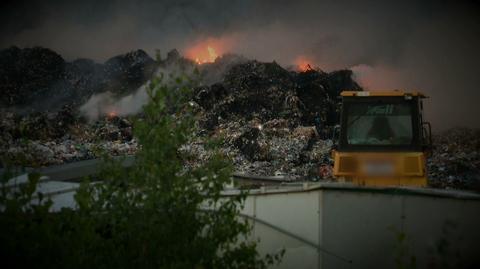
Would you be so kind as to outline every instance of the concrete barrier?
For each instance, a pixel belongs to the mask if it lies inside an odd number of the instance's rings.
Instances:
[[[474,193],[428,189],[388,188],[367,188],[331,183],[297,187],[282,187],[253,192],[248,196],[245,207],[242,213],[252,220],[254,226],[253,239],[260,239],[259,249],[264,253],[271,253],[285,247],[286,253],[280,268],[397,268],[399,264],[410,265],[414,259],[415,268],[438,268],[447,261],[453,269],[459,264],[463,266],[478,266],[480,262],[478,254],[478,245],[480,241],[480,196]]]
[[[467,192],[421,188],[369,188],[337,183],[288,183],[266,186],[250,191],[241,214],[254,225],[250,240],[260,240],[259,249],[261,253],[274,253],[282,249],[287,251],[279,268],[396,268],[414,261],[415,268],[439,268],[439,264],[450,264],[450,268],[466,267],[479,268],[480,262],[479,248],[480,236],[480,194]],[[53,210],[58,210],[63,207],[75,207],[73,196],[79,183],[61,181],[77,178],[95,173],[99,167],[96,160],[43,169],[41,173],[48,176],[47,180],[41,182],[39,190],[53,199]],[[230,189],[223,192],[224,196],[237,195],[240,190]],[[24,176],[18,178],[18,183],[27,180]],[[127,158],[126,165],[133,162],[133,158]]]

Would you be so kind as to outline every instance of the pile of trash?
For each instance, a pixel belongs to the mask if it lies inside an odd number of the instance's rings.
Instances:
[[[0,51],[0,93],[0,107],[14,108],[18,111],[25,112],[42,112],[46,110],[56,110],[66,105],[75,107],[81,105],[94,94],[108,91],[118,95],[128,94],[136,90],[152,77],[158,65],[144,50],[138,50],[113,57],[101,64],[88,59],[78,59],[68,63],[57,53],[49,49],[40,47],[26,48],[11,47]]]
[[[128,119],[115,117],[106,118],[93,123],[89,123],[75,115],[67,107],[58,112],[38,113],[22,116],[16,115],[11,112],[1,112],[0,131],[0,149],[2,161],[8,160],[9,163],[16,165],[34,167],[46,166],[97,158],[106,153],[112,155],[130,155],[136,153],[138,145],[132,133],[132,124]],[[5,165],[0,162],[0,166]]]
[[[210,155],[203,142],[213,137],[223,137],[222,151],[233,160],[237,173],[253,175],[287,175],[292,178],[318,178],[318,164],[332,165],[329,156],[331,141],[325,140],[338,115],[338,93],[345,88],[361,90],[353,80],[351,71],[343,70],[330,73],[312,69],[305,72],[286,70],[275,62],[265,63],[233,55],[225,55],[213,63],[200,66],[199,70],[203,77],[217,82],[210,84],[205,81],[192,92],[191,103],[198,109],[198,138],[182,148],[192,156],[188,165],[199,165]],[[74,105],[65,105],[55,112],[38,112],[22,115],[2,111],[0,150],[7,159],[17,160],[30,165],[51,165],[98,157],[102,150],[112,155],[133,154],[139,149],[132,132],[130,121],[126,118],[107,116],[95,122],[84,121]],[[116,78],[129,77],[128,81],[143,80],[131,74],[141,74],[142,67],[154,64],[140,52],[113,58],[101,66],[85,60],[78,60],[73,63],[78,67],[76,73],[85,73],[84,79],[94,74],[89,71],[98,68]],[[185,68],[191,68],[192,62],[180,56],[174,49],[168,54],[166,59],[157,62],[160,66],[179,65]],[[79,79],[79,85],[91,85],[92,81]],[[327,177],[330,170],[326,168],[321,177]]]
[[[224,55],[214,62],[200,65],[183,57],[175,49],[168,53],[166,58],[153,60],[143,51],[139,50],[114,57],[102,64],[85,59],[66,62],[54,52],[43,48],[24,49],[10,48],[0,52],[0,62],[4,68],[0,71],[0,89],[2,93],[0,101],[0,156],[19,165],[34,166],[45,166],[95,158],[104,153],[115,155],[135,154],[138,150],[138,144],[132,132],[132,121],[141,114],[124,117],[105,115],[92,123],[84,119],[78,108],[92,94],[107,91],[121,95],[130,93],[148,81],[158,68],[179,67],[185,71],[197,70],[201,77],[201,84],[194,89],[189,103],[196,109],[198,127],[195,139],[182,147],[181,151],[188,157],[185,161],[185,166],[198,166],[205,162],[212,153],[206,145],[211,138],[223,139],[220,150],[234,162],[236,174],[260,176],[285,176],[291,179],[318,180],[331,178],[333,162],[330,157],[332,129],[339,119],[339,93],[344,89],[363,90],[354,80],[350,70],[341,70],[328,73],[318,69],[311,69],[301,72],[286,69],[274,62],[261,62],[234,55]],[[428,161],[428,170],[431,186],[442,188],[480,189],[480,132],[467,129],[453,129],[434,137],[434,146],[432,154]],[[48,111],[40,107],[51,107],[49,98],[52,94],[67,98],[59,108]],[[21,105],[36,108],[32,114],[17,108]],[[8,109],[12,104],[16,109]]]
[[[480,130],[476,130],[464,128],[455,128],[434,136],[434,147],[431,155],[427,162],[428,176],[430,181],[429,184],[433,187],[444,188],[467,189],[480,191]]]
[[[92,96],[105,93],[116,99],[134,94],[154,76],[159,73],[166,75],[177,72],[191,75],[196,74],[200,77],[204,85],[209,85],[221,81],[226,70],[237,64],[248,61],[240,55],[229,54],[218,57],[215,62],[198,65],[192,60],[182,57],[178,51],[174,49],[167,53],[166,57],[162,59],[159,54],[156,59],[151,58],[145,51],[139,49],[115,56],[101,64],[89,59],[80,58],[70,62],[66,61],[57,53],[49,49],[40,47],[26,48],[11,47],[0,50],[0,93],[0,110],[15,111],[20,114],[28,114],[37,112],[56,111],[65,106],[77,108],[86,103]]]
[[[278,119],[287,119],[289,127],[306,126],[312,126],[319,123],[324,127],[334,125],[338,118],[339,93],[344,89],[361,90],[359,86],[352,78],[352,73],[349,69],[327,73],[317,70],[310,70],[303,72],[287,71],[275,62],[265,63],[254,61],[248,61],[234,66],[226,72],[223,81],[212,85],[197,88],[193,100],[204,110],[205,114],[201,122],[204,129],[213,130],[219,124],[243,119],[248,120],[257,119],[262,122]]]
[[[316,180],[330,177],[332,161],[330,157],[331,141],[331,131],[339,116],[339,94],[343,89],[362,90],[354,80],[350,70],[342,70],[329,73],[312,69],[302,72],[286,70],[275,62],[268,63],[253,61],[241,61],[226,71],[222,81],[214,84],[195,88],[192,102],[198,111],[200,129],[197,140],[183,148],[184,151],[191,151],[190,156],[197,156],[193,162],[201,163],[210,155],[202,145],[202,138],[221,137],[224,141],[222,148],[223,153],[233,159],[237,174],[261,176],[287,176],[291,179],[303,179]]]
[[[273,119],[262,124],[257,120],[247,120],[233,121],[220,124],[210,136],[198,135],[196,140],[182,147],[182,151],[191,156],[187,165],[198,166],[208,159],[211,153],[205,146],[205,141],[212,138],[222,138],[221,152],[232,160],[234,165],[236,174],[258,176],[285,176],[292,180],[299,179],[317,180],[330,177],[332,161],[329,156],[332,144],[331,140],[321,140],[315,128],[311,126],[300,126],[293,128],[289,127],[288,119]],[[319,173],[319,167],[323,164],[329,167],[328,173]]]

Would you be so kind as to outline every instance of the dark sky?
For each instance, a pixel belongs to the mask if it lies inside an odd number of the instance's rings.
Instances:
[[[243,54],[248,57],[268,61],[275,60],[284,65],[290,65],[300,58],[305,58],[326,71],[342,68],[351,68],[360,82],[369,89],[411,89],[423,91],[432,97],[427,102],[428,115],[437,130],[458,126],[480,127],[480,104],[480,78],[478,67],[480,60],[480,5],[478,1],[320,1],[290,1],[282,0],[260,1],[247,0],[159,1],[148,0],[132,1],[82,1],[39,0],[35,1],[2,1],[0,12],[0,48],[16,45],[21,47],[42,46],[55,50],[68,60],[80,57],[91,58],[102,61],[114,55],[141,48],[151,53],[157,48],[164,52],[174,47],[185,53],[194,45],[206,40],[217,45],[220,52],[231,52]]]

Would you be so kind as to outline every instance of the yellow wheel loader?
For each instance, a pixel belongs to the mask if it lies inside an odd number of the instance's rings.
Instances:
[[[431,148],[431,125],[423,120],[423,106],[422,99],[427,97],[421,93],[394,90],[392,91],[345,91],[341,92],[342,106],[339,128],[335,128],[336,138],[336,144],[332,153],[334,161],[333,175],[341,182],[349,182],[360,185],[371,186],[414,186],[423,187],[427,185],[426,158]]]

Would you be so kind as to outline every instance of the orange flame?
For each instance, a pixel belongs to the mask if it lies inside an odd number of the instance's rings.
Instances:
[[[214,62],[217,57],[218,57],[215,49],[209,45],[207,45],[206,50],[202,51],[197,51],[196,55],[199,55],[195,57],[195,62],[198,64],[209,63]]]
[[[313,69],[311,65],[311,61],[310,61],[306,58],[304,56],[300,56],[295,60],[295,64],[300,72],[305,72],[309,70]]]
[[[115,118],[117,116],[117,112],[114,110],[111,111],[107,113],[107,118],[112,119],[110,118]]]
[[[232,38],[225,37],[218,39],[212,38],[208,38],[204,40],[198,42],[191,47],[187,48],[185,53],[186,57],[193,60],[198,64],[209,63],[213,62],[221,55],[225,52],[232,42]]]

